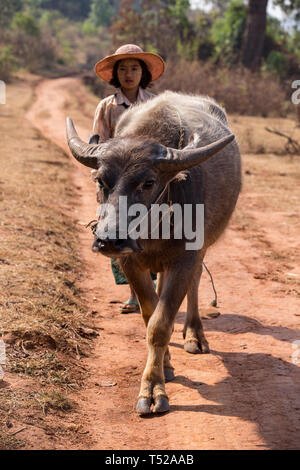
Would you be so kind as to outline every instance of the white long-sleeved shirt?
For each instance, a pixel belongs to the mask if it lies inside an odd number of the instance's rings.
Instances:
[[[122,92],[120,88],[118,88],[115,94],[107,97],[100,101],[96,109],[95,114],[92,133],[100,136],[99,142],[104,142],[113,136],[116,124],[120,116],[126,109],[132,105],[147,101],[155,96],[154,94],[140,87],[139,88],[136,103],[131,103],[128,99]]]

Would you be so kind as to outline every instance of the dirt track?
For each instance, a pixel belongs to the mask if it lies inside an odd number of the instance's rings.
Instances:
[[[273,279],[270,273],[278,273],[278,261],[266,254],[282,244],[286,250],[298,255],[297,241],[299,230],[296,224],[286,227],[286,214],[281,211],[262,212],[255,203],[263,194],[250,192],[245,188],[240,198],[237,209],[246,207],[259,228],[259,236],[242,228],[240,223],[233,221],[224,236],[209,252],[206,261],[213,274],[219,297],[220,317],[204,319],[204,326],[211,349],[210,355],[188,355],[183,349],[182,330],[186,306],[184,302],[177,317],[170,347],[176,378],[166,386],[172,410],[164,416],[141,419],[134,412],[140,377],[146,360],[145,330],[140,314],[120,315],[119,304],[110,301],[126,300],[129,292],[127,286],[115,286],[108,259],[91,252],[92,236],[82,225],[80,241],[86,266],[84,288],[91,311],[97,311],[97,325],[101,330],[92,356],[81,361],[90,374],[85,388],[73,398],[79,403],[80,418],[88,431],[94,449],[282,449],[300,448],[300,367],[292,361],[293,348],[291,342],[300,340],[299,323],[299,301],[290,287]],[[42,133],[67,152],[65,136],[65,118],[68,113],[74,119],[80,136],[86,140],[92,122],[74,105],[80,84],[77,78],[42,81],[36,88],[36,99],[27,116]],[[80,189],[80,205],[74,208],[81,223],[88,223],[95,215],[95,186],[91,180],[89,170],[74,162],[74,185]],[[208,277],[204,274],[201,283],[201,307],[208,307],[213,295]],[[289,261],[289,268],[279,269],[282,276],[288,272],[300,276],[294,263]]]

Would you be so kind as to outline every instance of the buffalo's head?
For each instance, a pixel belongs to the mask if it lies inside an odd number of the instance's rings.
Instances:
[[[139,207],[147,208],[143,218],[147,217],[150,206],[161,198],[169,182],[175,178],[178,173],[189,169],[202,163],[221,150],[234,139],[234,135],[230,134],[219,140],[206,146],[197,148],[197,135],[193,136],[188,146],[181,150],[166,147],[146,137],[129,137],[115,138],[103,143],[96,145],[85,143],[79,138],[71,119],[67,117],[67,137],[69,147],[74,157],[82,164],[94,169],[94,178],[98,185],[98,200],[100,205],[93,249],[111,257],[118,257],[143,250],[135,229],[138,225],[133,222]],[[142,228],[142,216],[140,226]]]

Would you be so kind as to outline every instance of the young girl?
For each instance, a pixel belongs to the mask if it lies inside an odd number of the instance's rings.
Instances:
[[[92,133],[88,143],[99,143],[104,142],[114,136],[114,131],[117,121],[121,115],[128,107],[148,100],[156,96],[145,89],[152,82],[158,79],[163,73],[166,65],[160,55],[144,52],[138,45],[128,44],[118,48],[114,54],[106,57],[98,62],[95,66],[95,71],[99,77],[112,85],[116,87],[116,93],[100,101],[96,109],[95,114]],[[122,313],[127,313],[139,311],[138,303],[134,292],[130,287],[131,293],[129,300],[122,305],[121,310]],[[112,268],[116,284],[128,284],[126,279],[119,269],[116,260],[112,259]]]

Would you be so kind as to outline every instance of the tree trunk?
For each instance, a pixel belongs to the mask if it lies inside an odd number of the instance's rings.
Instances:
[[[242,63],[245,67],[255,70],[259,67],[263,49],[266,25],[267,8],[268,0],[249,0],[247,24],[245,30],[241,57]]]

